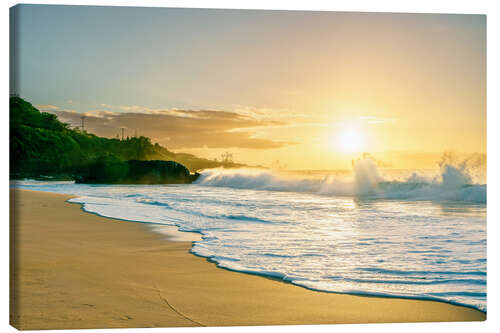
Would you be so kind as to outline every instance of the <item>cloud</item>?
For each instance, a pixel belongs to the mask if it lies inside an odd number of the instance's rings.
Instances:
[[[254,118],[264,120],[272,119],[293,120],[298,119],[301,121],[310,117],[310,116],[303,113],[294,112],[287,108],[260,108],[238,105],[234,105],[234,111],[240,114],[251,116]]]
[[[114,137],[121,132],[120,128],[125,127],[125,136],[142,135],[147,136],[171,149],[194,148],[206,147],[211,148],[239,148],[262,149],[278,148],[295,143],[278,141],[255,137],[251,129],[269,126],[278,126],[284,124],[278,121],[257,119],[251,116],[234,112],[207,110],[146,110],[142,108],[136,112],[129,112],[134,107],[129,107],[128,112],[111,111],[98,109],[82,113],[64,110],[53,111],[61,121],[68,123],[73,126],[79,126],[83,114],[85,118],[85,126],[88,131],[97,135],[108,137]],[[99,105],[105,109],[108,105]]]
[[[52,105],[35,105],[35,107],[41,111],[46,112],[44,111],[49,111],[58,110],[59,108],[58,106]]]
[[[155,110],[150,108],[134,105],[117,105],[103,104],[99,104],[100,107],[110,110],[119,110],[129,112],[138,112],[142,113],[144,112],[149,113],[155,111]]]

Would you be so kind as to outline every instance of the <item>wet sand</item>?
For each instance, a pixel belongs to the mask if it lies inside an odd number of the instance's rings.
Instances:
[[[15,189],[11,191],[11,324],[19,329],[48,329],[201,326],[360,323],[443,321],[479,321],[487,319],[485,314],[473,309],[440,302],[391,298],[369,297],[317,292],[269,278],[224,270],[203,258],[190,254],[191,242],[166,240],[166,235],[151,232],[149,225],[109,219],[83,212],[79,205],[67,203],[68,195],[64,195]]]

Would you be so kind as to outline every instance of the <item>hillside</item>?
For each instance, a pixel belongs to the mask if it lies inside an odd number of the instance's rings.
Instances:
[[[192,172],[205,168],[224,167],[238,167],[244,165],[233,163],[224,163],[197,157],[190,154],[171,152],[157,143],[153,144],[150,138],[144,136],[128,138],[123,140],[101,137],[76,129],[71,129],[68,124],[60,122],[55,115],[45,112],[41,112],[28,102],[18,97],[10,97],[10,179],[47,177],[60,178],[73,178],[83,168],[104,157],[125,161],[134,160],[156,160],[173,161],[183,164]]]

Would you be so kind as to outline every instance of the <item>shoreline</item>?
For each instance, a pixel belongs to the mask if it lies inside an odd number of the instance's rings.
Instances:
[[[150,227],[149,232],[154,232],[166,236],[166,240],[169,241],[179,242],[181,241],[192,242],[202,240],[200,232],[194,231],[180,231],[177,226],[167,225],[155,222],[146,222],[138,220],[130,220],[102,215],[96,212],[86,211],[83,207],[83,203],[74,202],[70,202],[69,200],[78,197],[76,196],[66,195],[70,197],[64,201],[69,204],[78,205],[81,211],[87,214],[91,214],[101,218],[122,222],[138,223]],[[152,230],[154,228],[160,228],[165,229],[164,231]],[[41,191],[32,191],[34,192],[43,192]],[[51,192],[44,192],[47,193],[57,193]],[[189,252],[195,255],[195,253]],[[26,190],[31,191],[33,190]]]
[[[214,261],[207,257],[202,256],[190,251],[189,253],[198,257],[206,259],[207,262],[214,264],[217,268],[225,270],[232,272],[251,275],[256,276],[291,285],[295,287],[302,288],[314,292],[338,295],[346,295],[358,297],[377,298],[397,299],[408,300],[415,300],[427,302],[427,301],[443,303],[445,304],[467,308],[480,312],[486,316],[487,312],[475,307],[472,305],[465,304],[457,302],[449,301],[437,298],[429,298],[414,296],[403,296],[384,294],[380,294],[358,293],[341,292],[324,290],[310,288],[302,285],[296,284],[290,281],[284,280],[278,277],[275,277],[271,275],[262,274],[257,272],[245,271],[240,271],[225,267],[218,266],[216,261]]]
[[[146,228],[147,222],[135,223],[130,221],[110,218],[86,212],[81,204],[65,202],[73,196],[16,189],[11,189],[11,324],[17,328],[26,329],[204,326],[281,325],[352,323],[451,321],[481,321],[486,319],[486,313],[465,305],[456,305],[440,300],[425,300],[387,296],[355,295],[312,290],[283,280],[255,273],[235,271],[218,266],[208,258],[190,252],[192,242],[165,240],[165,235]],[[17,242],[14,249],[12,240]]]

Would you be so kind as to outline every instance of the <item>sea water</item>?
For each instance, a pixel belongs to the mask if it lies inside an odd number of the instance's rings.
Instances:
[[[119,219],[151,223],[151,230],[162,232],[161,225],[177,226],[180,231],[201,233],[201,240],[193,242],[192,253],[208,258],[220,267],[232,270],[275,277],[302,287],[329,292],[440,300],[470,306],[486,312],[486,184],[474,178],[464,166],[442,165],[437,175],[408,172],[399,172],[397,177],[382,175],[371,160],[357,162],[350,176],[317,173],[287,173],[258,169],[206,169],[194,185],[89,185],[60,182],[21,181],[12,183],[16,187],[76,195],[70,202],[81,203],[85,211]]]

